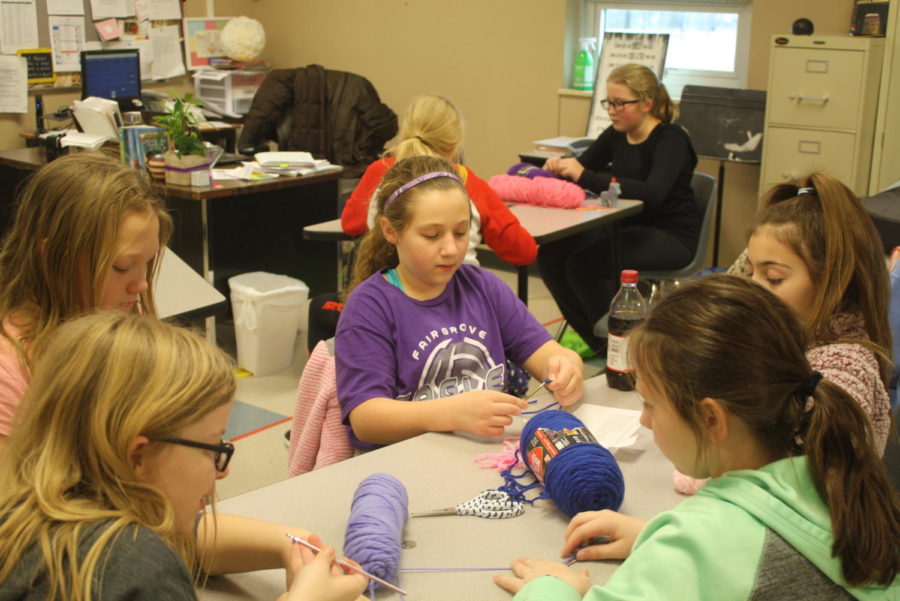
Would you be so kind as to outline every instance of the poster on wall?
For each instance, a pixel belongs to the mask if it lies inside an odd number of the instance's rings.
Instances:
[[[611,124],[607,110],[602,108],[601,103],[606,97],[606,80],[613,69],[626,64],[635,63],[649,67],[660,79],[664,70],[669,38],[669,34],[629,33],[619,33],[607,32],[604,36],[598,65],[587,133],[587,137],[595,138]]]
[[[195,70],[209,66],[211,58],[225,57],[225,53],[221,46],[220,38],[222,30],[232,17],[222,18],[184,18],[184,42],[185,62],[189,70]]]

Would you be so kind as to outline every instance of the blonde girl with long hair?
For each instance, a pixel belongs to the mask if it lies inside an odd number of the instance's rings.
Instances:
[[[570,521],[561,555],[576,553],[577,560],[627,558],[604,586],[592,586],[585,573],[551,561],[521,558],[511,565],[516,576],[496,575],[495,582],[516,593],[516,601],[532,599],[582,599],[592,601],[619,599],[897,599],[900,595],[900,500],[892,489],[884,463],[873,448],[871,423],[844,390],[812,367],[806,357],[807,339],[794,311],[762,288],[743,278],[721,274],[691,282],[663,298],[644,323],[632,330],[629,348],[636,370],[637,390],[643,400],[642,424],[652,431],[657,445],[679,470],[695,478],[712,478],[696,495],[647,522],[609,511],[579,513]],[[608,542],[597,544],[596,537],[605,537]]]
[[[146,177],[112,157],[98,153],[80,153],[55,160],[33,174],[20,194],[14,220],[0,247],[0,463],[6,439],[12,430],[14,414],[28,383],[32,355],[39,351],[60,324],[71,317],[98,308],[157,316],[151,284],[155,276],[161,252],[169,238],[173,223]]]
[[[236,516],[217,516],[203,510],[215,491],[215,481],[226,476],[234,447],[223,439],[235,389],[232,360],[192,332],[137,315],[107,312],[76,318],[57,328],[51,340],[39,350],[19,425],[10,440],[6,465],[0,471],[0,598],[78,601],[139,599],[196,600],[195,588],[206,574],[286,566],[296,569],[303,563],[284,537],[285,527]],[[330,550],[292,581],[289,599],[323,599],[331,587],[349,592],[342,598],[355,599],[366,583],[360,575],[322,580],[321,571],[327,574],[334,550]],[[307,531],[291,529],[300,536],[310,536]]]
[[[464,185],[451,165],[438,158],[421,156],[398,161],[386,174],[375,200],[378,208],[377,226],[368,233],[360,245],[353,285],[335,337],[337,390],[344,420],[351,426],[351,443],[361,450],[392,443],[426,432],[463,430],[481,435],[500,435],[528,403],[504,392],[511,378],[507,359],[520,365],[538,380],[551,380],[548,387],[562,406],[572,404],[582,396],[583,365],[579,356],[554,341],[507,285],[484,269],[463,263],[470,224],[470,206]]]
[[[674,122],[678,114],[665,86],[648,67],[629,63],[612,70],[606,83],[606,98],[601,103],[613,123],[577,158],[551,158],[544,168],[597,193],[607,190],[613,177],[620,183],[622,197],[644,201],[642,212],[620,222],[619,253],[621,266],[640,271],[674,269],[688,264],[694,255],[698,241],[701,218],[690,182],[698,160],[687,132]],[[541,245],[537,262],[542,277],[567,322],[595,352],[605,352],[606,340],[594,335],[593,326],[608,310],[619,283],[619,273],[613,273],[611,239],[608,232],[604,229]]]

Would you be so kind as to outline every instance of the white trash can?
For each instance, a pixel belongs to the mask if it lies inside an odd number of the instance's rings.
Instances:
[[[309,289],[302,281],[288,276],[262,272],[250,272],[228,278],[234,319],[238,364],[255,375],[263,375],[285,369],[291,365],[299,325],[307,303]]]

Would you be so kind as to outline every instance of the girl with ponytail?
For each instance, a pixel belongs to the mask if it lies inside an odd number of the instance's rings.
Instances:
[[[628,558],[604,587],[592,587],[586,576],[555,562],[521,558],[512,564],[516,576],[496,575],[495,582],[517,594],[516,600],[583,597],[587,601],[606,599],[760,599],[892,599],[900,596],[900,504],[873,443],[871,421],[845,391],[809,365],[805,332],[791,308],[745,278],[716,274],[691,283],[669,294],[654,308],[646,321],[632,331],[629,348],[636,368],[637,389],[643,400],[642,424],[653,431],[655,442],[680,471],[694,478],[712,478],[692,497],[646,523],[611,511],[583,513],[572,518],[561,554],[582,560]],[[608,544],[589,544],[598,536],[608,537]]]

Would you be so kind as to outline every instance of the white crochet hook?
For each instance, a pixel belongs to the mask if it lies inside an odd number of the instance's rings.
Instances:
[[[335,559],[336,564],[359,573],[365,576],[371,580],[400,594],[406,596],[408,592],[384,580],[367,572],[357,565],[341,559]],[[305,546],[316,553],[322,552],[320,548],[305,540],[289,533],[284,534],[294,542]]]

